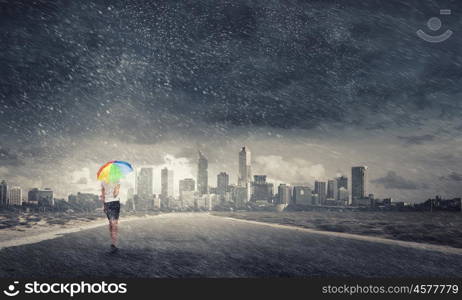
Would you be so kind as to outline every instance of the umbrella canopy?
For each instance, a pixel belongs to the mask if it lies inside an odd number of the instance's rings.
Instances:
[[[122,178],[129,173],[133,171],[133,169],[131,165],[127,162],[114,160],[115,161],[110,161],[105,164],[101,167],[97,173],[97,180],[104,181],[107,183],[110,183],[115,182]]]

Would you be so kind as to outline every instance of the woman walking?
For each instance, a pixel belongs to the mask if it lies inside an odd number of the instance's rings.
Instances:
[[[133,171],[132,167],[128,162],[120,161],[110,161],[102,166],[97,173],[97,179],[101,181],[101,200],[103,204],[104,211],[109,221],[109,230],[112,243],[111,244],[110,248],[113,253],[118,251],[117,245],[118,237],[118,223],[120,211],[120,199],[119,195],[120,187],[120,179],[124,177],[127,174]]]
[[[107,183],[103,181],[101,184],[101,199],[103,203],[103,208],[109,221],[109,230],[112,243],[110,247],[112,252],[117,252],[118,228],[118,222],[120,211],[120,200],[119,196],[120,184],[118,181],[113,183]]]

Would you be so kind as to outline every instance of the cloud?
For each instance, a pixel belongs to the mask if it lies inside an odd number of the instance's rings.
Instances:
[[[81,177],[81,178],[77,180],[76,184],[80,184],[85,185],[88,183],[88,179],[85,177]]]
[[[311,182],[314,180],[323,178],[325,175],[325,167],[321,164],[315,164],[306,160],[298,158],[283,158],[282,156],[272,155],[260,156],[256,157],[255,162],[254,174],[261,174],[268,175],[269,179],[279,182],[292,183],[292,184],[304,182]]]
[[[12,151],[8,149],[1,146],[0,147],[0,165],[13,166],[18,166],[23,164],[23,163],[17,155],[11,152]]]
[[[445,176],[441,176],[440,179],[441,180],[451,181],[460,182],[462,181],[462,173],[452,172],[449,175]]]
[[[396,189],[411,190],[424,189],[429,187],[425,184],[423,184],[417,183],[409,179],[407,179],[399,175],[395,172],[393,171],[389,171],[386,176],[372,180],[370,181],[373,183],[378,185],[382,185],[384,188],[389,189]]]
[[[398,136],[398,140],[399,139],[404,141],[406,145],[420,145],[426,142],[429,142],[434,140],[435,136],[428,134],[424,134],[426,135],[410,136]]]
[[[4,167],[0,167],[0,176],[3,176],[7,175],[9,171],[8,168]]]

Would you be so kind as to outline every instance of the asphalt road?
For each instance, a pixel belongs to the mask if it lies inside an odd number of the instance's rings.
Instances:
[[[109,239],[106,226],[66,234],[57,238],[26,245],[5,248],[0,251],[0,278],[43,277],[117,277],[121,278],[134,277],[150,278],[155,277],[309,277],[313,276],[360,277],[386,277],[390,276],[423,277],[462,277],[462,255],[438,252],[360,240],[318,234],[285,228],[278,228],[208,215],[203,213],[191,213],[189,214],[167,214],[148,219],[122,222],[120,232],[120,251],[114,255],[109,253]]]

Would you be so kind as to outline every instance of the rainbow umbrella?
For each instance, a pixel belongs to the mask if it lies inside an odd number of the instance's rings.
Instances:
[[[133,169],[131,165],[127,162],[123,161],[119,161],[113,160],[115,161],[110,161],[105,164],[101,167],[97,173],[97,180],[104,181],[107,183],[114,182],[115,182],[122,178],[127,174],[133,171]]]

